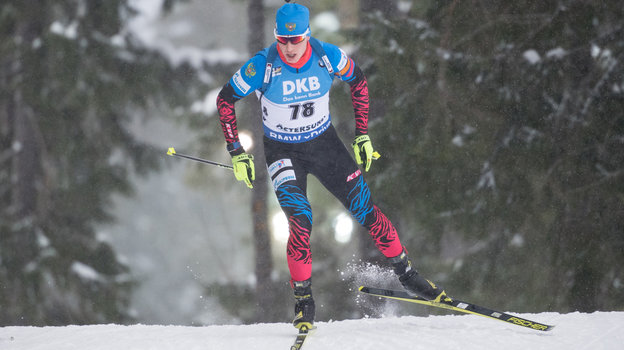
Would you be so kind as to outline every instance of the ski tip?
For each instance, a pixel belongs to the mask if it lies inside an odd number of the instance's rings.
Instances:
[[[172,155],[176,154],[176,152],[174,148],[175,147],[169,147],[167,153],[167,155],[173,156]]]
[[[556,327],[553,325],[544,324],[534,323],[533,325],[529,326],[526,327],[529,328],[530,328],[535,330],[547,332],[552,330]]]
[[[358,291],[362,292],[365,287],[366,286],[359,286]]]

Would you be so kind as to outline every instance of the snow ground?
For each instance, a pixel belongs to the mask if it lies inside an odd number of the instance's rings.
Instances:
[[[550,332],[540,332],[473,315],[451,315],[420,317],[416,316],[319,322],[317,329],[304,345],[304,350],[353,349],[460,349],[464,350],[503,349],[546,349],[550,350],[591,349],[622,349],[624,345],[624,312],[597,312],[589,314],[579,312],[567,314],[551,313],[529,314],[517,314],[522,317],[557,326]],[[108,325],[53,327],[0,327],[0,350],[110,350],[114,349],[133,350],[156,350],[257,349],[261,350],[288,349],[294,340],[296,331],[289,323],[271,324],[206,326],[202,327],[137,325],[128,326]]]

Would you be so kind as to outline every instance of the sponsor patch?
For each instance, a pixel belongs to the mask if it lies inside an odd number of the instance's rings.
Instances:
[[[278,67],[273,67],[272,72],[272,76],[275,77],[273,76],[278,76],[282,74],[282,67],[280,66]]]
[[[346,182],[349,182],[356,178],[360,175],[361,175],[361,171],[358,168],[358,170],[347,177]]]
[[[244,94],[246,94],[249,90],[251,88],[249,84],[247,84],[240,73],[240,71],[237,71],[234,75],[232,79],[234,85]]]
[[[289,169],[278,174],[272,181],[274,190],[277,190],[279,186],[288,181],[295,180],[296,180],[296,178],[294,170],[290,169]]]
[[[291,160],[286,158],[287,159],[281,159],[272,163],[268,168],[269,176],[272,178],[278,171],[287,167],[292,167],[292,163]]]
[[[341,55],[340,60],[336,68],[337,68],[338,71],[342,71],[347,65],[349,61],[348,57],[345,52],[341,49],[340,48],[340,53]]]
[[[268,168],[269,175],[272,180],[274,190],[277,190],[279,186],[288,181],[292,181],[296,180],[296,178],[291,159],[285,158],[276,161],[269,165]]]
[[[227,132],[229,137],[233,138],[234,137],[230,123],[227,123],[225,124]]]

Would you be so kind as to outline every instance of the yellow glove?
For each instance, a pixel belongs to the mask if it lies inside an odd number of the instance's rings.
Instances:
[[[232,162],[234,174],[238,181],[244,181],[249,188],[253,188],[252,184],[255,179],[255,170],[253,160],[253,155],[245,153],[241,153],[232,157]]]
[[[355,138],[352,145],[354,152],[356,163],[360,165],[364,164],[365,170],[368,173],[372,160],[377,160],[380,156],[379,152],[374,151],[369,135],[360,135]]]

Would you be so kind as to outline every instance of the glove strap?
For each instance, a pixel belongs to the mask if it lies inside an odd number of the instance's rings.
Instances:
[[[354,138],[353,145],[357,145],[363,142],[370,141],[370,137],[366,134],[363,134],[365,135],[361,135]]]
[[[245,152],[245,151],[239,141],[235,142],[226,144],[226,148],[229,153],[232,157],[241,154]]]

